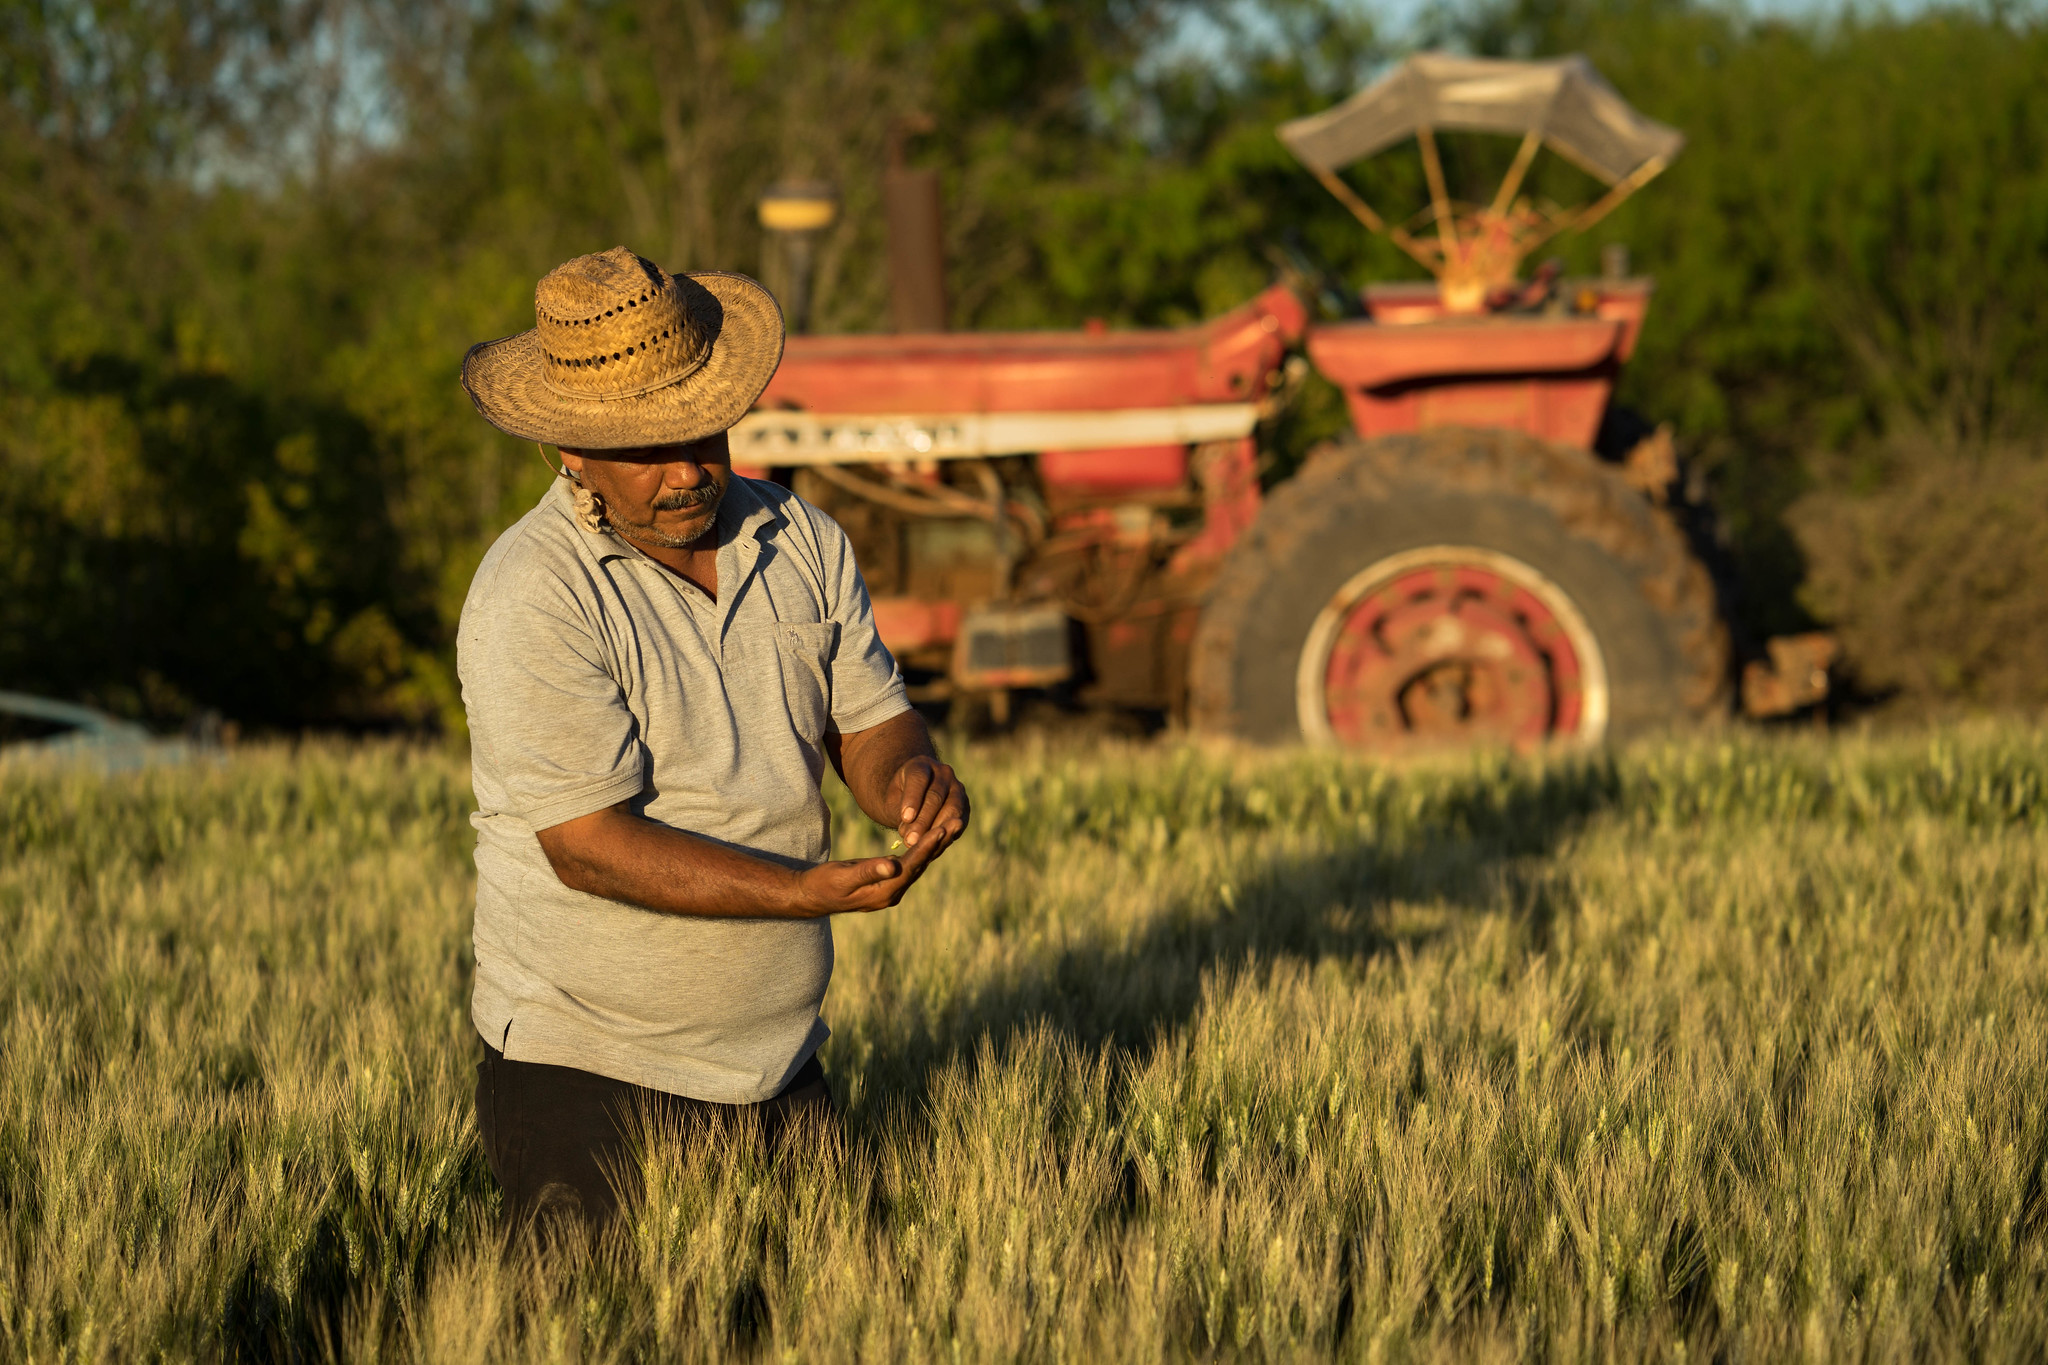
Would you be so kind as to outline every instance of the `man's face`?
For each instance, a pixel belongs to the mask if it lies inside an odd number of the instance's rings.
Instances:
[[[669,549],[690,548],[715,525],[717,510],[731,478],[728,437],[724,432],[687,444],[593,451],[561,450],[563,463],[603,500],[606,517],[617,532],[630,540]]]

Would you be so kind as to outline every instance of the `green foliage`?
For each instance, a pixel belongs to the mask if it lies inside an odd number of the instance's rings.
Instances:
[[[1285,157],[1272,126],[1340,99],[1394,55],[1353,7],[1334,0],[1003,0],[999,3],[617,0],[594,4],[264,0],[264,4],[24,6],[0,16],[0,271],[0,681],[173,722],[204,706],[262,726],[460,723],[450,672],[452,628],[469,573],[492,537],[534,501],[547,476],[531,452],[481,424],[454,382],[466,346],[529,325],[532,281],[566,256],[623,241],[674,264],[740,269],[785,283],[750,214],[760,189],[781,176],[824,176],[841,187],[843,216],[820,244],[814,314],[824,329],[876,329],[887,317],[879,170],[900,119],[923,111],[938,125],[908,150],[944,180],[953,317],[962,328],[1176,324],[1215,314],[1270,278],[1270,247],[1293,239],[1352,283],[1417,273]],[[1802,624],[1800,577],[1842,578],[1826,547],[1794,539],[1785,511],[1800,496],[1852,496],[1900,476],[1880,437],[1938,451],[2031,438],[2042,417],[2048,217],[2041,83],[2048,34],[2027,11],[1961,9],[1790,25],[1670,0],[1505,0],[1441,11],[1442,39],[1492,53],[1586,51],[1632,101],[1691,137],[1674,169],[1564,255],[1589,270],[1602,243],[1625,240],[1660,292],[1624,397],[1653,418],[1670,420],[1714,488],[1760,631]],[[1344,422],[1336,392],[1316,379],[1269,434],[1272,478]],[[1353,174],[1362,194],[1398,217],[1424,200],[1416,158],[1400,150]],[[1479,185],[1509,149],[1447,136],[1453,180]],[[1545,156],[1531,189],[1583,199],[1585,177]],[[1220,37],[1191,49],[1174,42],[1192,23]]]
[[[844,1123],[771,1153],[744,1137],[656,1144],[640,1210],[599,1244],[508,1242],[471,1120],[469,799],[460,755],[384,744],[243,750],[227,761],[108,778],[13,762],[0,783],[0,1351],[15,1359],[1004,1359],[2038,1359],[2048,1344],[2048,1235],[2039,1214],[2047,1151],[2048,1021],[2039,987],[2048,951],[2048,735],[2008,725],[1869,739],[1700,741],[1598,759],[1478,760],[1394,770],[1329,757],[1028,745],[963,754],[978,826],[895,911],[841,920],[825,1059]],[[840,852],[876,851],[884,838],[833,790]]]

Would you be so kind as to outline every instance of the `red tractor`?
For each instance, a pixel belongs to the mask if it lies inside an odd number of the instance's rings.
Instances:
[[[872,592],[880,631],[925,701],[985,699],[1000,719],[1013,689],[1056,688],[1086,704],[1153,711],[1258,741],[1335,744],[1384,751],[1450,744],[1588,743],[1727,711],[1733,674],[1717,590],[1669,502],[1677,473],[1668,433],[1654,433],[1614,460],[1594,453],[1615,381],[1642,329],[1652,287],[1620,267],[1593,281],[1517,275],[1524,257],[1555,232],[1586,228],[1662,169],[1683,145],[1679,133],[1639,116],[1581,58],[1512,63],[1422,55],[1328,112],[1283,126],[1278,136],[1360,220],[1427,265],[1437,282],[1367,287],[1360,317],[1321,323],[1285,284],[1200,327],[1164,331],[796,336],[760,404],[733,433],[736,465],[789,483],[847,527]],[[1254,431],[1288,389],[1289,353],[1296,348],[1346,396],[1354,431],[1314,452],[1296,476],[1262,492]],[[1450,200],[1434,140],[1437,129],[1517,134],[1521,147],[1491,203],[1471,208]],[[1388,224],[1337,173],[1412,137],[1420,150],[1432,202],[1406,224]],[[1788,711],[1825,695],[1827,644],[1783,641],[1744,678],[1753,711]],[[1610,187],[1593,205],[1569,211],[1520,194],[1531,160],[1548,146]]]

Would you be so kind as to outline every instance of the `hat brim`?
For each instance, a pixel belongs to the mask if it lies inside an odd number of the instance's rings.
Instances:
[[[545,361],[537,329],[473,346],[463,359],[462,384],[477,409],[492,425],[513,436],[577,450],[599,450],[688,443],[729,429],[751,408],[779,366],[786,334],[779,304],[767,290],[748,277],[723,271],[673,276],[679,291],[711,341],[704,365],[668,386],[629,398],[603,400],[564,395],[544,383]]]

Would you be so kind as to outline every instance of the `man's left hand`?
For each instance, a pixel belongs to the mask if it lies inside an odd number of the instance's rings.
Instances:
[[[929,756],[917,755],[904,762],[892,779],[887,790],[887,806],[898,816],[897,831],[906,847],[914,848],[928,838],[944,839],[937,853],[965,832],[970,819],[969,796],[951,766]]]

